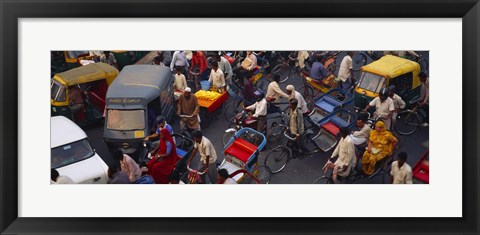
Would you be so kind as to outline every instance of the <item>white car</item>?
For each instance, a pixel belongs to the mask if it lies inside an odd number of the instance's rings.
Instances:
[[[69,119],[63,116],[55,116],[51,118],[51,168],[56,169],[59,173],[59,175],[65,175],[72,179],[75,183],[90,184],[106,184],[108,179],[108,167],[104,161],[97,155],[92,147],[91,147],[86,134],[82,129]]]

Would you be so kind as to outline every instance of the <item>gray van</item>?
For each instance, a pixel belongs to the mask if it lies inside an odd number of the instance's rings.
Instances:
[[[116,149],[120,149],[125,153],[130,154],[138,160],[137,151],[143,148],[143,139],[155,130],[156,125],[155,120],[158,115],[164,115],[167,121],[171,121],[174,113],[173,79],[173,75],[169,68],[164,66],[150,65],[130,65],[124,67],[109,87],[106,96],[106,105],[104,131],[104,139],[110,151]]]

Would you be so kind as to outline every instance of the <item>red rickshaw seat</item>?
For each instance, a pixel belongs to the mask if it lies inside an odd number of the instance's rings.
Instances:
[[[428,183],[429,183],[429,166],[422,163],[414,170],[413,174],[414,178],[415,178],[423,182]]]
[[[240,138],[236,138],[232,144],[225,150],[225,155],[228,154],[235,157],[239,159],[245,163],[247,163],[249,157],[252,156],[257,149],[258,147]]]
[[[339,133],[339,127],[334,124],[334,123],[330,121],[322,125],[322,129],[323,128],[330,133],[335,136]]]

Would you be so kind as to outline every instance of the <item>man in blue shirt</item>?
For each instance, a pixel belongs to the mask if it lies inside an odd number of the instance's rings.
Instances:
[[[164,128],[165,128],[171,133],[169,134],[173,134],[173,127],[172,129],[171,125],[167,124],[164,116],[158,116],[156,120],[157,124],[156,132],[151,135],[146,137],[145,140],[149,140],[151,138],[155,138],[159,137],[160,131]],[[153,146],[157,146],[159,142],[159,140],[152,142]]]
[[[321,62],[321,56],[317,56],[316,61],[317,62],[314,62],[310,71],[310,77],[318,81],[320,81],[329,76],[330,73],[329,72]]]

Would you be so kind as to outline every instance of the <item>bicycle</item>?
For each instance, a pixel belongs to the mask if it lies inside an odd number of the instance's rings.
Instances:
[[[278,74],[280,75],[280,79],[279,83],[283,83],[287,81],[291,76],[293,70],[293,74],[297,74],[303,70],[299,68],[300,67],[294,65],[294,63],[297,59],[292,57],[294,53],[287,55],[287,59],[286,60],[283,56],[279,55],[277,59],[278,64],[271,70],[272,74]]]
[[[409,135],[414,133],[419,126],[422,127],[428,127],[422,124],[425,123],[426,119],[426,111],[422,109],[423,108],[419,105],[418,105],[417,101],[410,102],[413,107],[414,108],[410,109],[404,110],[399,113],[396,118],[395,129],[399,134],[405,135]]]
[[[284,145],[280,145],[272,149],[267,155],[264,161],[264,165],[268,166],[273,174],[281,172],[286,166],[288,162],[292,159],[302,159],[306,157],[313,156],[321,151],[319,147],[314,140],[318,135],[314,135],[313,131],[311,129],[307,129],[303,136],[303,141],[306,142],[302,144],[306,150],[300,149],[295,138],[290,137],[288,133],[287,134],[288,129],[285,125],[283,134],[287,140]],[[311,143],[313,146],[313,150],[306,147]]]

